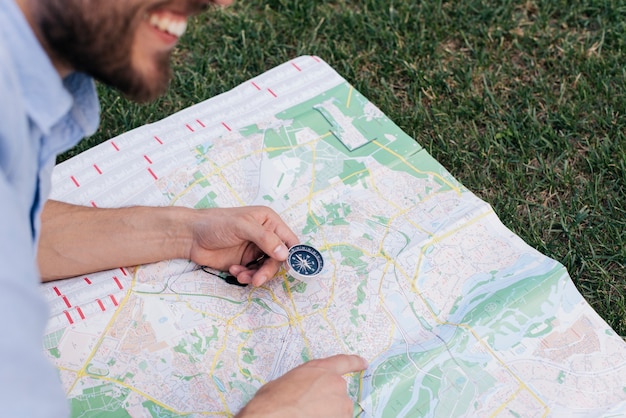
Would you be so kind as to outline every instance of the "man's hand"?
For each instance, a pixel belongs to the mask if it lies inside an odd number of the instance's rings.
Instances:
[[[132,266],[170,259],[183,258],[191,259],[198,264],[229,271],[242,283],[252,283],[257,287],[276,274],[288,253],[287,247],[298,243],[298,239],[275,211],[263,206],[232,208],[216,208],[199,210],[182,207],[131,207],[108,209],[79,206],[51,200],[46,203],[42,216],[42,228],[38,254],[39,267],[44,281],[76,276],[112,268]],[[270,257],[258,266],[245,267],[249,262],[264,254]]]
[[[193,240],[189,258],[198,264],[205,265],[221,270],[228,271],[237,278],[240,283],[251,283],[255,286],[260,286],[277,273],[282,263],[287,258],[288,248],[298,243],[298,238],[277,214],[268,207],[260,206],[243,207],[222,209],[218,208],[197,211],[197,220],[193,225]],[[259,265],[246,267],[246,265],[264,254],[270,256]]]
[[[353,402],[347,394],[347,384],[342,375],[363,370],[368,366],[366,360],[356,355],[349,355],[341,354],[326,358],[310,361],[293,369],[281,377],[262,386],[251,401],[237,414],[236,418],[255,418],[268,417],[279,418],[312,417],[316,418],[353,417]]]

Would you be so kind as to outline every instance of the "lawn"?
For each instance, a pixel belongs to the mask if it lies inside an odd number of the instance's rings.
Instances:
[[[319,55],[445,166],[458,180],[492,206],[504,224],[534,248],[566,265],[574,283],[591,305],[620,335],[626,336],[626,6],[623,1],[479,1],[309,0],[241,0],[226,10],[211,10],[194,19],[174,56],[175,77],[168,95],[148,105],[135,105],[104,86],[99,86],[103,115],[101,131],[61,157],[60,161],[132,128],[151,122],[232,88],[250,78],[301,54]]]

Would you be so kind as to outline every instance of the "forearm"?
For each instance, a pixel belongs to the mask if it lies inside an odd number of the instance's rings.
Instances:
[[[175,258],[188,258],[191,246],[192,234],[189,228],[182,226],[193,224],[187,220],[192,216],[194,211],[186,208],[170,207],[157,208],[151,207],[133,207],[114,209],[103,209],[72,205],[56,201],[47,201],[42,214],[42,229],[38,252],[38,261],[43,281],[47,281],[100,271],[115,267],[130,266]]]

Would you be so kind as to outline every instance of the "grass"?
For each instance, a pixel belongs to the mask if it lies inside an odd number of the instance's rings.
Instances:
[[[301,54],[318,54],[443,164],[460,182],[492,205],[502,221],[532,247],[564,264],[577,287],[596,311],[622,336],[626,335],[626,7],[620,0],[455,1],[371,0],[354,1],[278,0],[242,0],[229,9],[210,11],[194,19],[174,58],[175,76],[169,94],[148,105],[134,105],[104,86],[99,86],[103,111],[101,131],[61,157],[60,161],[127,130],[163,117],[232,88],[250,78]]]

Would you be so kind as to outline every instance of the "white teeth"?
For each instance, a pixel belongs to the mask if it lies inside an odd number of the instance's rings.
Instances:
[[[168,16],[160,16],[155,14],[151,14],[149,20],[149,24],[161,30],[178,37],[182,36],[186,30],[187,24],[186,20],[182,19],[173,19]]]

